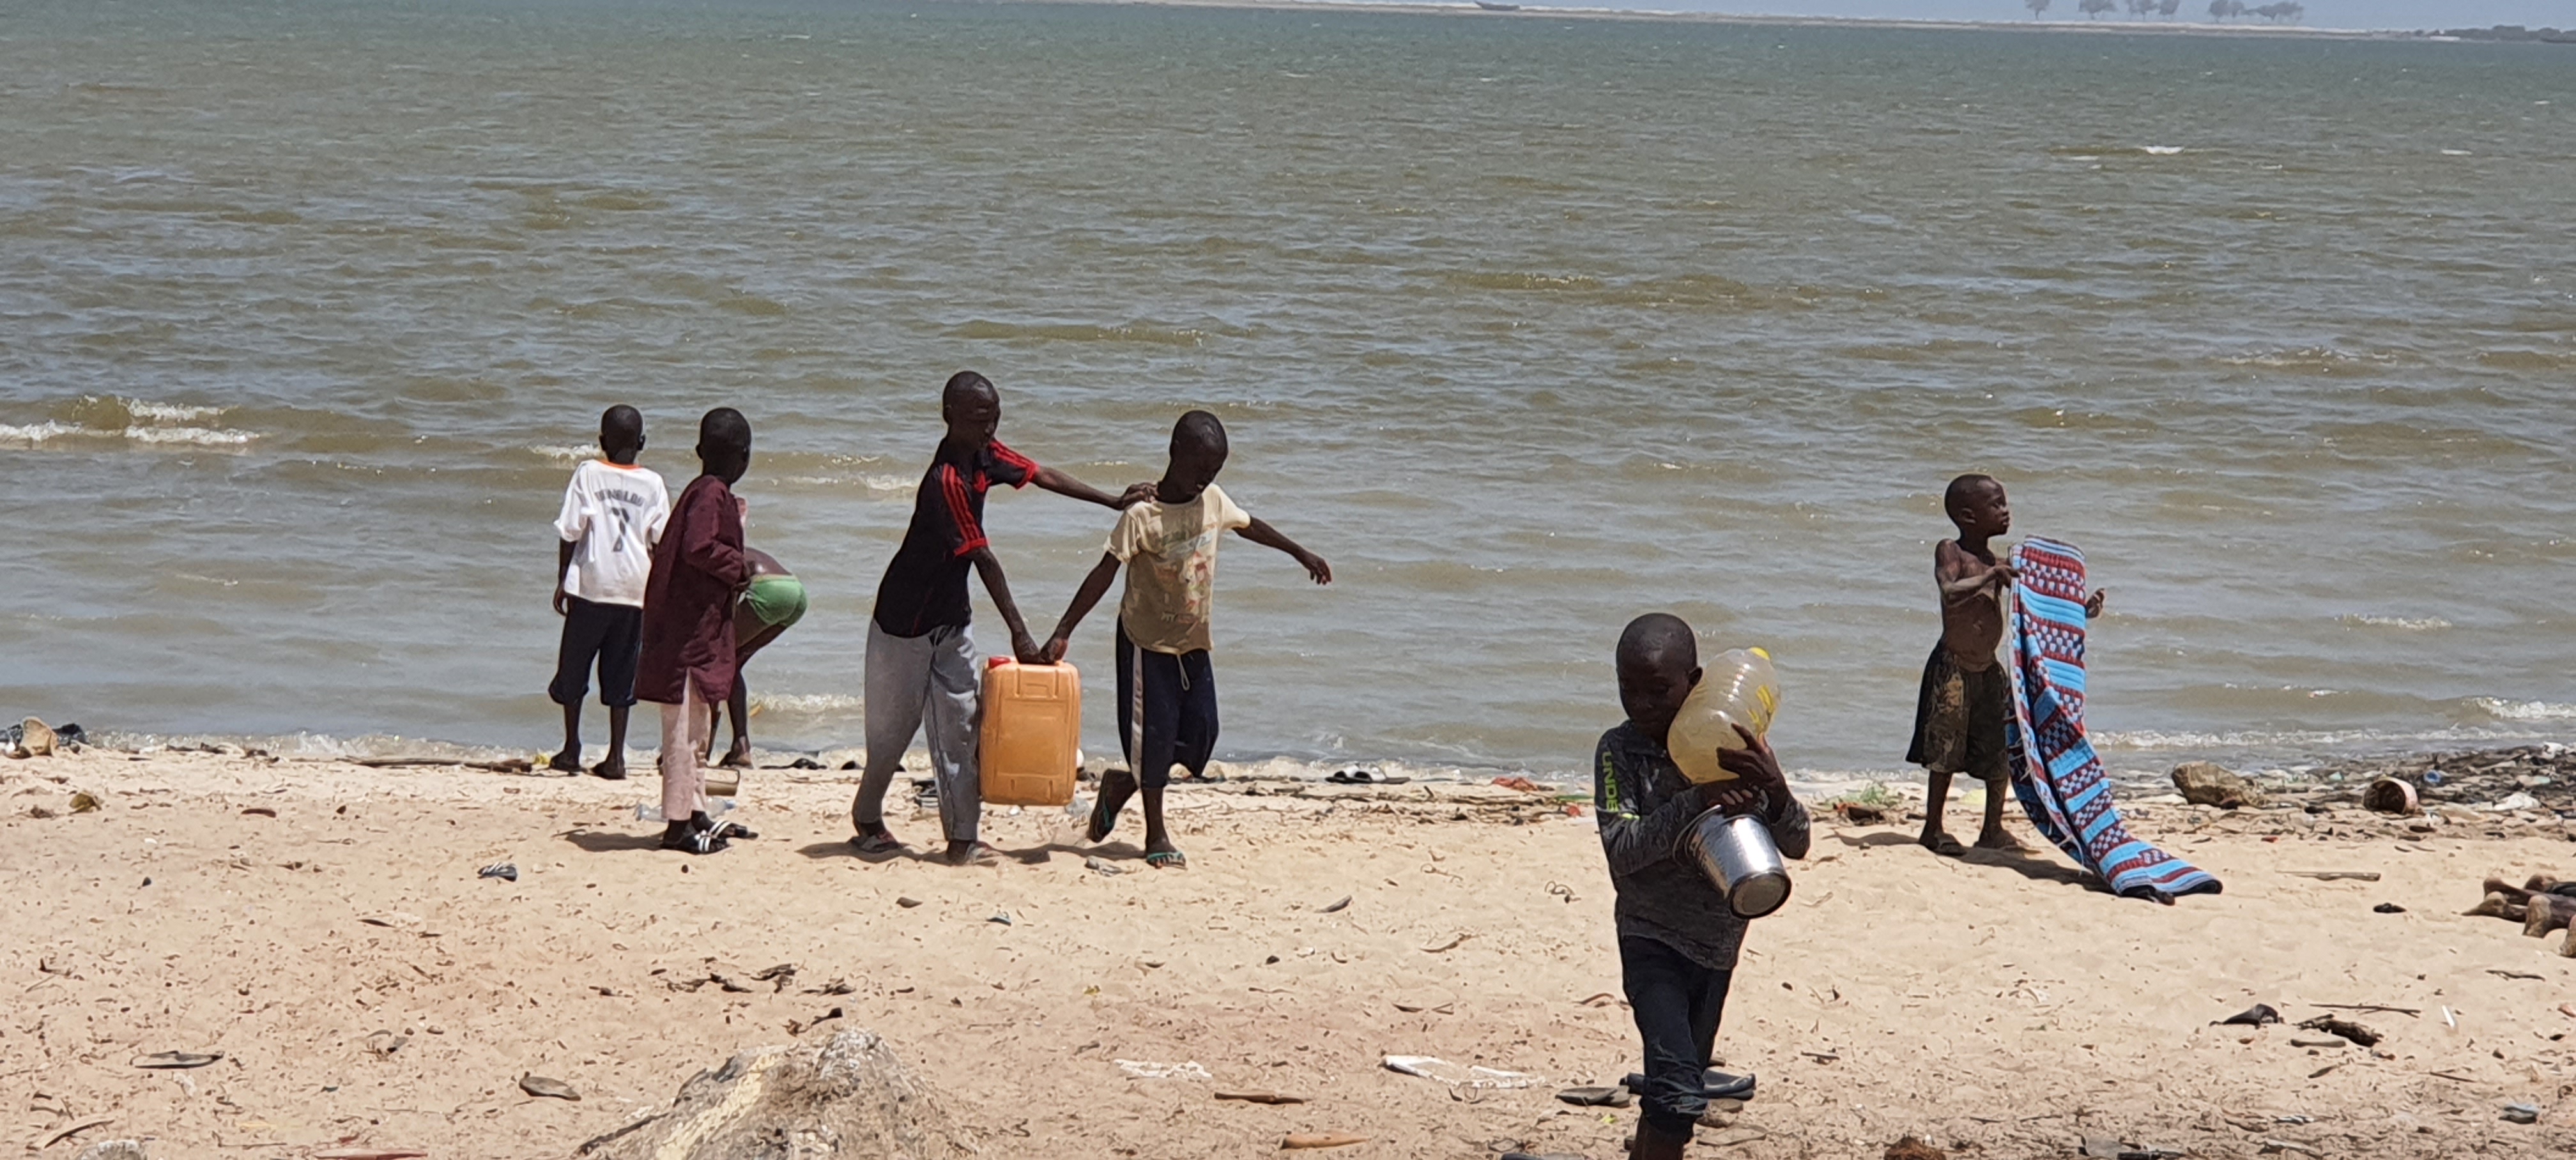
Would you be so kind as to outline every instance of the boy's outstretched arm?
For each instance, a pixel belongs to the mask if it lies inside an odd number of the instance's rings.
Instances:
[[[1055,631],[1041,651],[1043,659],[1050,664],[1060,662],[1069,650],[1069,639],[1081,620],[1085,618],[1105,595],[1121,564],[1115,554],[1104,552],[1101,560],[1082,583]]]
[[[1042,489],[1116,510],[1121,510],[1155,496],[1155,484],[1148,482],[1130,485],[1121,495],[1112,496],[1050,467],[1041,466],[1029,477],[1029,481]]]
[[[1023,664],[1045,663],[1040,650],[1031,636],[1013,599],[1000,564],[988,546],[977,546],[969,556],[1011,633],[1013,655]]]
[[[1317,584],[1330,584],[1332,579],[1330,567],[1326,561],[1297,544],[1261,519],[1253,518],[1248,525],[1240,530],[1242,535],[1251,542],[1282,551],[1298,561]]]

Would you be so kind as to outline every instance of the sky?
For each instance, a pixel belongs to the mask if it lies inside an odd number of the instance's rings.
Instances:
[[[2308,10],[2306,24],[2317,27],[2414,29],[2514,24],[2576,28],[2576,0],[2302,0]],[[1567,6],[1737,12],[1788,15],[1974,20],[2028,18],[2022,0],[1529,0],[1533,4],[1559,4]],[[2080,19],[2076,0],[2053,0],[2050,19]],[[2207,20],[2207,0],[2183,0],[2183,15]],[[2249,8],[2268,0],[2247,0]]]

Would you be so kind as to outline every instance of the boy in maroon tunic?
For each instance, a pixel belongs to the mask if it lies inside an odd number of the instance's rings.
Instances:
[[[702,417],[697,449],[704,470],[678,497],[655,553],[643,605],[641,654],[636,679],[637,697],[662,705],[662,810],[667,823],[662,848],[704,855],[726,848],[728,837],[752,837],[738,826],[717,827],[707,814],[700,758],[712,737],[714,707],[726,703],[736,674],[734,603],[750,581],[740,508],[730,488],[747,470],[751,445],[750,424],[736,409],[719,407]]]

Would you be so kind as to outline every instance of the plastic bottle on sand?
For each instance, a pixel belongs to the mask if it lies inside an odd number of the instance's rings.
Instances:
[[[1745,748],[1736,726],[1741,725],[1757,738],[1765,736],[1776,714],[1780,698],[1777,678],[1769,654],[1759,647],[1729,650],[1705,665],[1702,680],[1688,696],[1668,732],[1667,746],[1679,771],[1694,784],[1733,780],[1736,775],[1721,768],[1718,751]]]

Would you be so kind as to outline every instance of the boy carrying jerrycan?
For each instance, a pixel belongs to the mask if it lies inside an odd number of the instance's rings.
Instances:
[[[1679,1160],[1710,1097],[1749,1095],[1753,1079],[1707,1071],[1735,964],[1750,919],[1777,907],[1788,896],[1778,857],[1804,858],[1810,842],[1808,813],[1792,794],[1763,733],[1778,702],[1767,658],[1754,652],[1728,653],[1712,672],[1701,669],[1694,631],[1675,615],[1650,613],[1625,629],[1615,652],[1620,699],[1628,719],[1603,735],[1596,749],[1596,806],[1603,845],[1616,892],[1615,917],[1624,988],[1643,1042],[1643,1071],[1627,1081],[1642,1102],[1642,1122],[1629,1156],[1646,1160]]]

